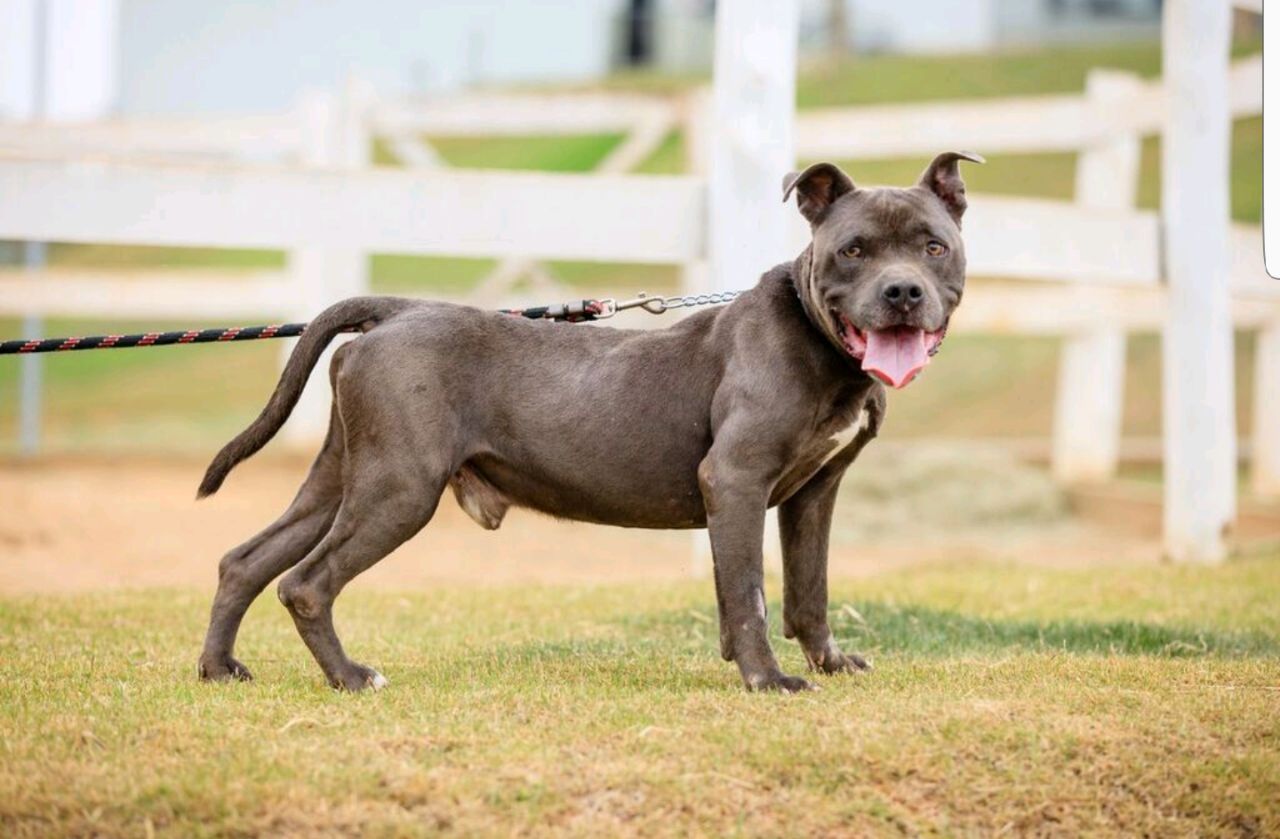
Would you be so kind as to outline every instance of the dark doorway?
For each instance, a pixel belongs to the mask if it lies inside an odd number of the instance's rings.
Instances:
[[[651,0],[628,0],[627,21],[626,62],[632,66],[646,65],[652,60],[653,46],[652,40],[653,24],[653,4]]]

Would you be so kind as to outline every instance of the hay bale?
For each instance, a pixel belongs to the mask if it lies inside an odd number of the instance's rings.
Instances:
[[[1008,450],[995,444],[898,443],[870,446],[847,473],[841,488],[835,523],[840,535],[865,538],[926,538],[948,533],[1050,524],[1063,521],[1069,513],[1066,496],[1045,471],[1018,460]]]

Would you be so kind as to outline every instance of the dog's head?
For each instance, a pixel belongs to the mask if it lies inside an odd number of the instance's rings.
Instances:
[[[950,152],[935,157],[915,186],[908,188],[860,188],[836,165],[821,162],[784,178],[784,202],[795,191],[800,212],[810,223],[813,237],[809,265],[795,278],[797,289],[817,327],[844,352],[860,363],[863,370],[894,387],[902,388],[917,375],[940,345],[951,315],[961,298],[965,279],[965,255],[959,226],[966,207],[965,188],[958,170],[959,160],[984,162],[978,154]]]

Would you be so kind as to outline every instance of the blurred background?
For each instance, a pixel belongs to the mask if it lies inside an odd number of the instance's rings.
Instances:
[[[990,161],[964,170],[975,215],[991,195],[992,215],[975,220],[970,291],[944,351],[915,386],[893,395],[884,435],[845,483],[835,549],[845,567],[971,553],[1068,564],[1161,555],[1162,408],[1159,302],[1141,275],[1114,276],[1089,253],[1120,249],[1116,241],[1070,241],[1082,226],[1010,228],[996,220],[1115,213],[1114,237],[1156,235],[1148,212],[1160,208],[1161,3],[1156,0],[806,0],[799,5],[795,162],[835,158],[861,184],[911,184],[935,152],[971,145]],[[716,5],[700,0],[302,2],[298,0],[0,0],[0,155],[273,171],[286,167],[427,174],[470,169],[705,179],[717,139],[710,88],[716,43]],[[33,562],[55,550],[87,553],[109,538],[128,559],[85,570],[83,585],[209,578],[213,556],[284,508],[323,420],[324,393],[314,395],[285,435],[198,515],[189,500],[204,460],[258,412],[280,371],[282,342],[48,355],[24,374],[16,358],[0,359],[0,543],[12,547],[7,583],[22,587]],[[301,320],[339,297],[363,291],[461,300],[487,307],[712,288],[704,257],[608,260],[383,252],[313,243],[271,249],[49,240],[33,247],[15,237],[0,243],[0,338],[132,332]],[[675,534],[613,535],[603,558],[596,530],[516,516],[505,544],[474,530],[446,504],[438,547],[399,575],[565,575],[574,578],[683,573],[688,558]],[[1260,240],[1253,275],[1235,285],[1234,398],[1241,452],[1236,548],[1247,551],[1280,535],[1279,482],[1250,468],[1258,402],[1258,331],[1277,330],[1276,295],[1261,286]],[[1256,240],[1262,205],[1261,16],[1246,5],[1232,14],[1229,198],[1234,235]],[[193,571],[169,561],[194,539],[206,545]],[[650,328],[666,319],[631,313],[612,324]],[[1072,257],[1064,267],[1038,268],[1037,253]],[[795,208],[769,208],[794,226]],[[1080,410],[1097,432],[1079,433]],[[1007,258],[999,239],[1019,240]],[[12,207],[29,196],[0,195]],[[156,525],[139,535],[138,516]]]

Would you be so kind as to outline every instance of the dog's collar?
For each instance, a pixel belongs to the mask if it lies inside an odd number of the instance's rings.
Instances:
[[[793,277],[792,287],[806,317],[814,328],[824,336],[840,353],[843,357],[849,358],[840,341],[823,328],[821,313],[813,310],[811,301],[816,275],[816,267],[813,255],[813,247],[810,243],[795,260],[792,271]],[[949,324],[949,317],[941,329],[941,338],[929,351],[929,356],[933,357],[939,352],[946,337]],[[803,282],[805,289],[800,288]]]
[[[848,355],[838,338],[825,328],[821,311],[815,311],[812,304],[813,291],[816,283],[816,265],[813,256],[813,246],[811,242],[794,261],[792,270],[793,280],[792,285],[802,310],[810,324],[827,342],[837,350],[840,356],[850,362],[861,372],[861,366]]]

